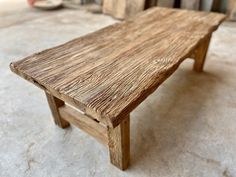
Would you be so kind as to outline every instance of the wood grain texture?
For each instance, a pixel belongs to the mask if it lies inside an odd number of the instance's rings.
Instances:
[[[59,108],[63,106],[64,106],[64,102],[61,100],[57,98],[46,92],[45,92],[49,106],[51,110],[51,114],[52,113],[55,124],[62,128],[65,128],[69,126],[70,125],[69,122],[68,122],[62,118],[59,112]]]
[[[11,63],[10,67],[12,71],[45,90],[49,90],[55,96],[75,106],[83,111],[87,114],[99,120],[105,120],[109,125],[114,127],[120,124],[125,116],[137,106],[177,69],[181,62],[189,56],[201,42],[215,30],[226,16],[222,14],[171,9],[156,7],[148,10],[125,22],[119,23],[102,29],[96,32],[74,40],[62,45],[37,53],[17,62]]]
[[[59,108],[59,112],[62,118],[66,120],[79,128],[90,135],[95,138],[101,143],[105,145],[108,145],[108,139],[107,132],[107,128],[91,118],[83,114],[68,106],[63,106]]]
[[[122,121],[120,125],[115,128],[112,128],[108,127],[108,142],[110,158],[111,163],[122,170],[124,170],[128,168],[130,160],[130,119],[129,115],[124,118],[126,119]]]

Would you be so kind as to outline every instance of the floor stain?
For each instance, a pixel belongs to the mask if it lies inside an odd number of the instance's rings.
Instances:
[[[227,167],[223,172],[222,175],[225,177],[236,177],[232,175],[231,175]]]
[[[25,169],[25,173],[29,171],[29,169],[30,171],[33,163],[39,163],[33,159],[35,158],[32,158],[30,154],[31,154],[31,152],[32,148],[35,143],[30,143],[26,151],[27,165],[28,166],[26,170]]]
[[[190,154],[195,157],[203,161],[207,161],[206,162],[217,166],[221,166],[221,162],[213,159],[203,157],[200,155],[194,152],[190,151],[185,151],[189,154]]]

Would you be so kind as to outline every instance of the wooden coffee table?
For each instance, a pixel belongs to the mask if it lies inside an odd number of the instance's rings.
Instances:
[[[108,145],[111,163],[123,170],[127,168],[129,164],[130,154],[130,137],[129,133],[130,121],[130,112],[135,108],[149,95],[157,89],[159,85],[169,77],[177,69],[181,62],[188,58],[194,58],[194,70],[200,72],[202,71],[211,36],[225,17],[223,14],[200,12],[162,8],[157,7],[146,11],[129,20],[102,29],[98,31],[76,39],[64,44],[32,55],[22,60],[10,64],[11,70],[22,77],[45,91],[55,122],[60,128],[66,128],[71,123],[83,130],[94,137],[102,143]]]

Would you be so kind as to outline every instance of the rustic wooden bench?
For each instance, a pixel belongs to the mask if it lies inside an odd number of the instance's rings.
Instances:
[[[56,124],[62,128],[66,128],[71,123],[83,130],[94,137],[102,143],[108,145],[111,163],[123,170],[127,168],[129,164],[130,152],[130,137],[129,133],[130,121],[130,112],[135,108],[178,68],[182,61],[188,58],[194,58],[194,70],[199,72],[202,71],[212,32],[216,30],[220,23],[224,20],[225,16],[221,14],[162,8],[157,7],[146,11],[125,22],[118,23],[64,44],[32,55],[22,60],[9,64],[12,71],[44,90]]]

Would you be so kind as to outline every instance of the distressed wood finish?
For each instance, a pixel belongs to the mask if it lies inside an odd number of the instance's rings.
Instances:
[[[105,145],[109,144],[108,143],[107,130],[106,126],[102,125],[98,122],[74,109],[68,106],[63,106],[59,108],[59,112],[62,118],[66,120],[76,126],[82,130],[95,138],[101,143]]]
[[[51,111],[55,124],[62,128],[65,128],[69,126],[70,125],[67,121],[62,118],[59,112],[59,108],[63,106],[64,106],[64,101],[61,100],[57,98],[46,92],[45,92],[49,106],[51,110]]]
[[[183,60],[191,56],[195,59],[194,69],[197,71],[202,71],[212,32],[217,29],[218,25],[222,22],[225,16],[220,14],[161,8],[154,8],[140,14],[136,17],[125,22],[113,25],[100,30],[96,32],[74,40],[60,46],[37,53],[17,62],[11,63],[10,67],[12,71],[44,90],[56,124],[63,128],[69,126],[69,122],[73,124],[94,137],[104,144],[108,145],[111,163],[124,171],[128,166],[130,159],[130,120],[129,113],[149,95],[166,79],[175,71]],[[81,110],[84,114],[63,103],[66,102],[75,107]]]
[[[124,118],[126,119],[122,121],[120,125],[115,128],[108,128],[108,144],[109,148],[110,158],[111,163],[122,170],[124,170],[128,168],[130,160],[130,119],[129,115]]]
[[[43,89],[47,90],[55,96],[73,105],[80,109],[88,115],[93,117],[98,120],[105,120],[109,126],[115,127],[121,123],[126,115],[128,114],[137,106],[177,69],[181,62],[193,53],[197,46],[215,30],[226,16],[222,14],[171,9],[155,7],[150,9],[127,21],[107,27],[96,32],[74,40],[60,46],[37,53],[17,62],[12,63],[10,66],[14,72]]]

